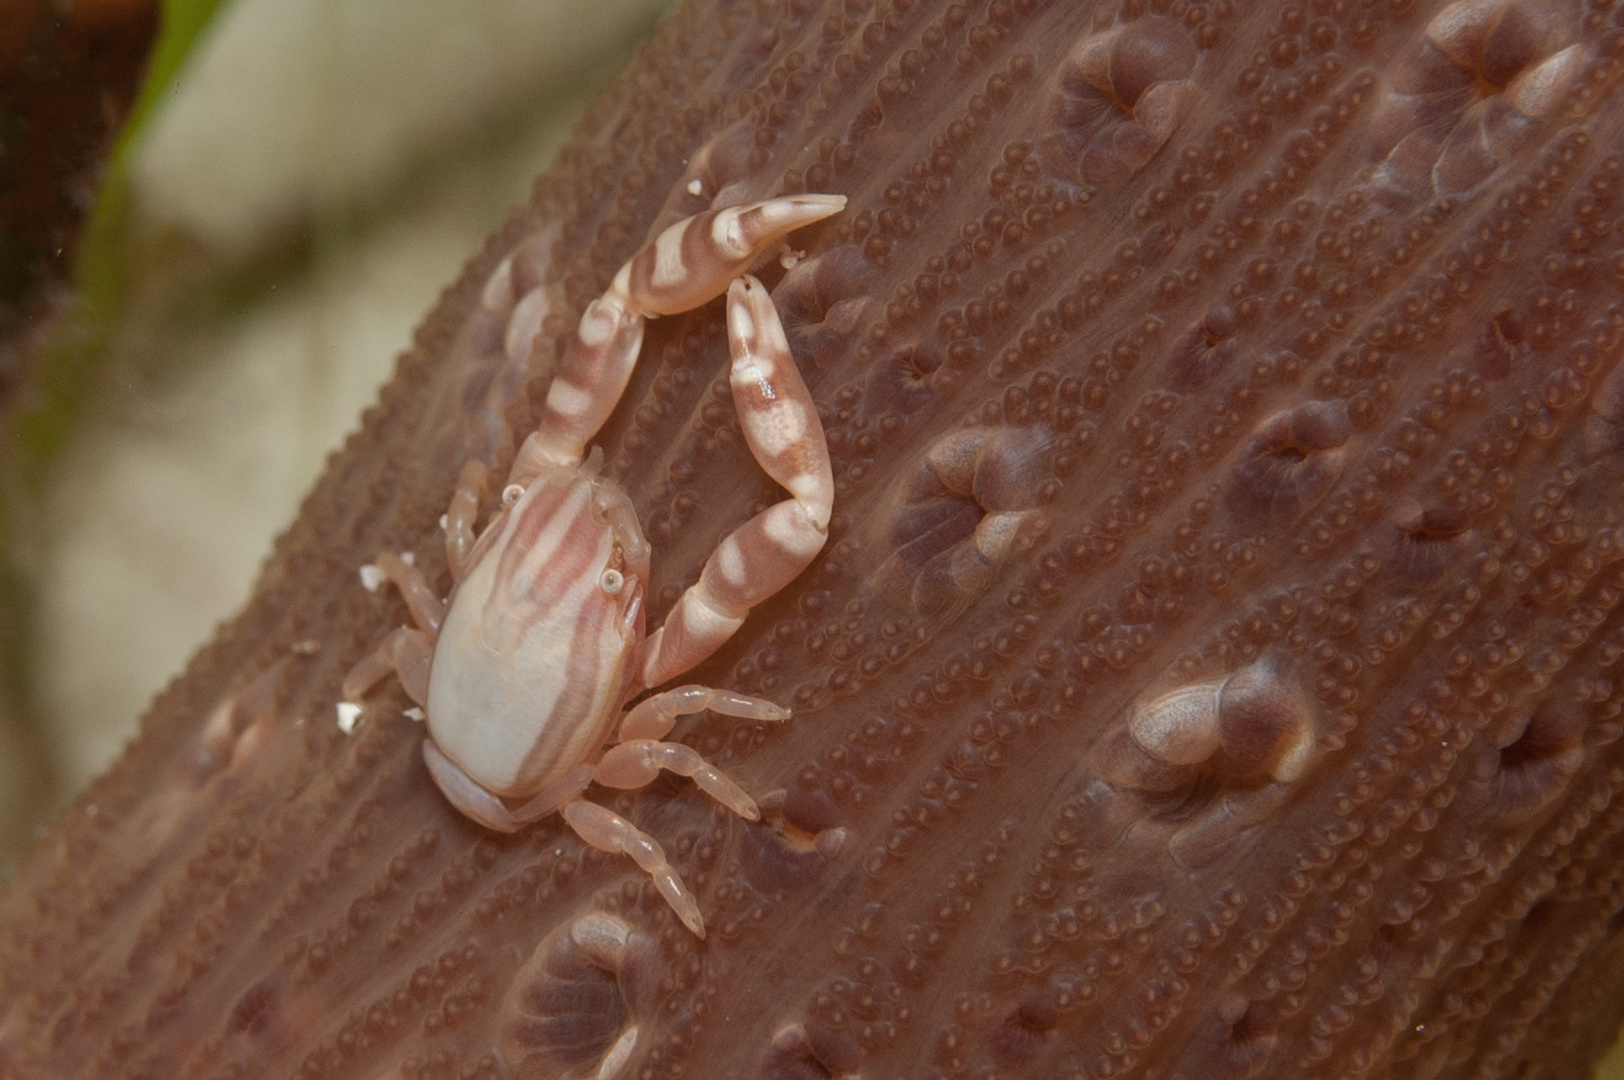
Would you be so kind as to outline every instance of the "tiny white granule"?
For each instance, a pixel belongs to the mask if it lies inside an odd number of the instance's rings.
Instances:
[[[700,179],[694,178],[687,184],[687,191],[692,195],[698,196],[702,193],[703,187]]]
[[[385,580],[382,570],[374,564],[369,563],[361,566],[359,570],[359,576],[364,588],[370,592],[377,592]]]
[[[348,735],[352,733],[362,713],[361,706],[347,702],[341,702],[336,705],[337,719],[337,725],[343,734]]]
[[[415,707],[404,710],[403,715],[408,719],[415,722],[422,722],[425,718],[425,713],[421,708]]]

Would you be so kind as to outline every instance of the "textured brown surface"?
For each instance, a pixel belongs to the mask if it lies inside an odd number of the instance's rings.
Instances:
[[[1623,1010],[1621,723],[1612,680],[1624,651],[1624,368],[1624,112],[1616,98],[1624,41],[1606,4],[1298,4],[850,3],[690,4],[589,116],[571,150],[432,314],[392,385],[278,544],[251,605],[160,699],[131,750],[46,836],[0,906],[0,1077],[589,1076],[629,1024],[638,1031],[624,1077],[1577,1076],[1611,1039]],[[355,570],[381,548],[411,550],[446,583],[436,524],[463,459],[506,459],[539,403],[556,345],[584,304],[650,232],[721,190],[734,202],[792,189],[848,193],[847,213],[794,239],[808,258],[771,281],[830,436],[839,491],[832,542],[821,560],[698,675],[794,706],[785,729],[700,721],[686,737],[760,795],[782,789],[759,826],[730,818],[681,781],[604,798],[664,842],[706,911],[709,940],[690,937],[630,862],[583,851],[555,820],[505,839],[460,820],[431,788],[393,687],[348,739],[331,722],[343,671],[404,615],[396,598],[362,591]],[[723,533],[775,496],[745,453],[726,397],[718,306],[653,324],[633,389],[601,439],[653,540],[656,620]],[[480,294],[493,266],[532,235],[514,270],[568,297],[516,394]],[[618,921],[631,930],[618,980],[591,935]]]

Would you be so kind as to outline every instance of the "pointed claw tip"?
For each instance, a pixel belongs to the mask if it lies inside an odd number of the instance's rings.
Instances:
[[[776,237],[794,231],[840,212],[846,207],[847,198],[843,195],[819,194],[812,193],[770,199],[758,204],[753,208],[763,214],[762,221],[771,223],[770,231]]]
[[[847,204],[847,196],[838,194],[818,194],[814,193],[796,197],[796,201],[805,214],[805,223],[810,223],[842,212]]]

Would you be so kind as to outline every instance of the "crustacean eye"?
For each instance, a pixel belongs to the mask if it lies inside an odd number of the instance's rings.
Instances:
[[[524,486],[516,483],[507,485],[503,490],[501,498],[504,507],[511,507],[521,498],[525,490]]]
[[[624,586],[624,575],[618,570],[611,568],[605,568],[600,578],[600,588],[606,595],[617,595]]]

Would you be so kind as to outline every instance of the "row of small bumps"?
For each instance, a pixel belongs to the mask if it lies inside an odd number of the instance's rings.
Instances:
[[[1617,984],[1621,789],[1613,683],[1624,648],[1620,452],[1624,155],[1609,111],[1624,41],[1608,4],[1473,0],[1455,4],[947,2],[787,2],[685,8],[588,119],[577,142],[431,317],[398,379],[280,545],[253,604],[162,698],[124,761],[76,803],[11,889],[0,948],[0,1076],[590,1076],[632,1025],[636,1045],[619,1076],[1571,1076],[1611,1037],[1620,1007],[1578,987]],[[684,787],[663,784],[614,804],[668,846],[714,930],[700,947],[632,872],[543,824],[513,840],[487,836],[446,809],[420,771],[416,727],[379,715],[346,741],[326,721],[342,671],[400,617],[354,585],[354,568],[382,549],[410,549],[439,567],[434,527],[461,459],[531,422],[571,314],[544,319],[528,390],[492,410],[513,359],[475,322],[485,282],[503,256],[556,220],[558,241],[533,272],[575,313],[653,230],[704,205],[799,189],[852,196],[773,287],[835,452],[836,516],[827,554],[700,676],[793,705],[787,731],[704,722],[690,739],[767,800],[764,825],[729,822]],[[655,545],[655,621],[726,530],[775,496],[750,466],[726,404],[719,318],[711,311],[655,323],[629,397],[601,438]],[[569,935],[603,917],[625,926],[638,961],[610,972]],[[1300,767],[1280,765],[1296,730],[1310,734]],[[1577,998],[1596,1020],[1551,1020]]]

